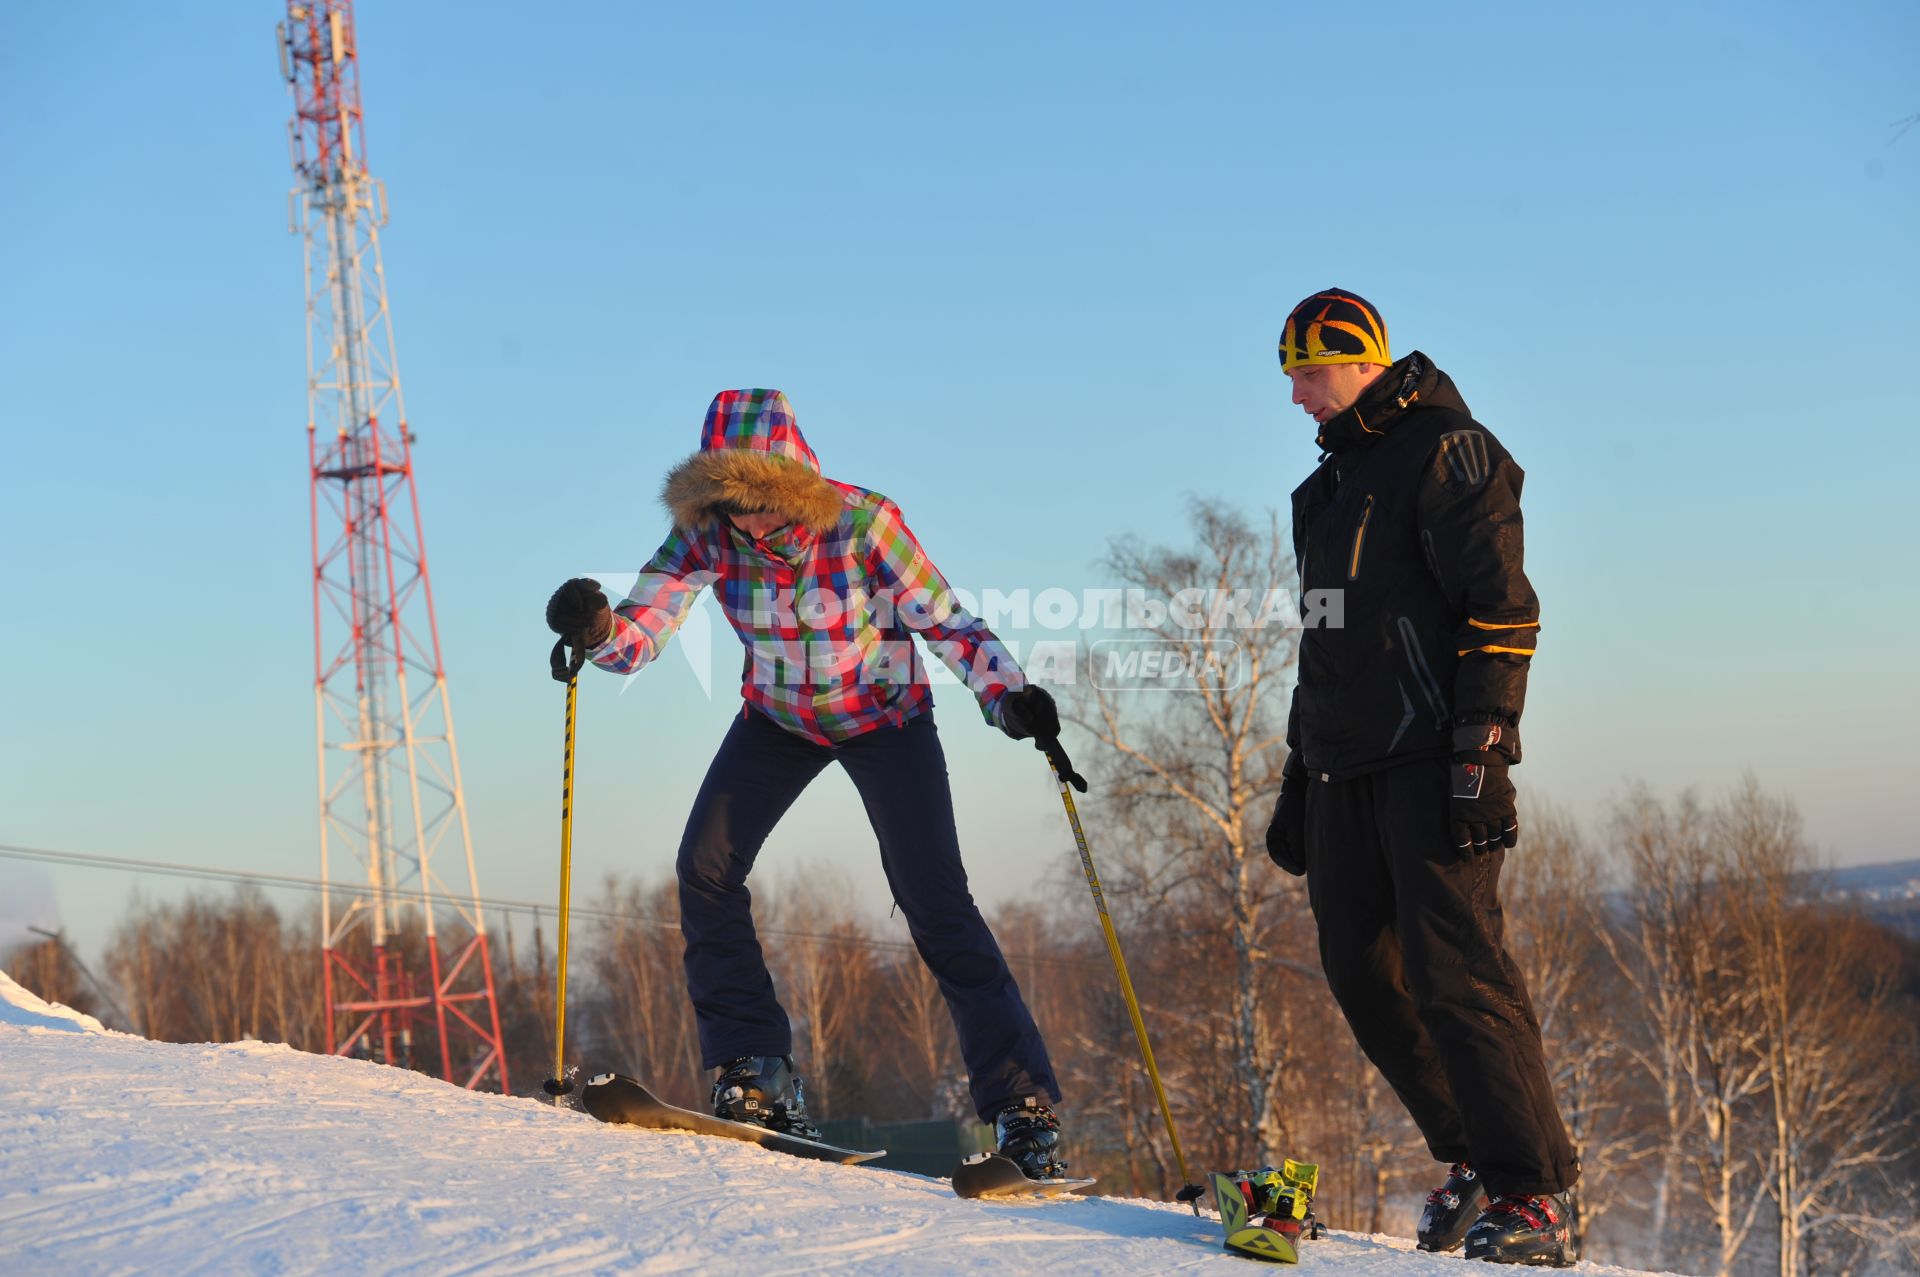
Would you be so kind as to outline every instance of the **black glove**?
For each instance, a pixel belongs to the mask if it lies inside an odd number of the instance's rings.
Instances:
[[[1061,725],[1054,699],[1043,688],[1030,684],[1020,689],[1004,693],[999,708],[999,719],[1003,731],[1015,740],[1034,738],[1036,748],[1047,754],[1050,763],[1059,778],[1084,794],[1088,788],[1086,780],[1077,773],[1059,740]]]
[[[1298,754],[1290,756],[1283,773],[1281,786],[1273,817],[1266,834],[1266,853],[1280,869],[1296,877],[1306,873],[1305,831],[1306,815],[1306,794],[1310,780],[1303,765],[1298,763]]]
[[[1005,693],[1000,703],[1000,722],[1003,731],[1013,739],[1019,740],[1033,737],[1041,741],[1057,740],[1061,730],[1058,712],[1054,700],[1044,688],[1030,684],[1018,690]]]
[[[611,632],[612,618],[609,602],[599,583],[591,578],[573,578],[553,592],[546,607],[546,622],[550,629],[568,643],[581,647],[592,647],[604,642]]]
[[[1515,788],[1508,777],[1508,758],[1517,753],[1518,741],[1513,728],[1495,722],[1457,725],[1454,732],[1454,761],[1451,768],[1451,820],[1457,849],[1463,854],[1515,847],[1518,837]]]
[[[550,668],[554,680],[571,684],[584,664],[587,649],[604,641],[611,634],[612,614],[608,601],[598,582],[588,578],[573,578],[553,592],[546,607],[546,622],[560,637],[550,653]],[[569,644],[574,649],[570,659],[566,650]]]

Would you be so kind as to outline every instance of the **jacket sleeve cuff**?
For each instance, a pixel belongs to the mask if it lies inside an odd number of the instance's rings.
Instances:
[[[644,638],[644,631],[615,610],[611,615],[611,623],[606,639],[588,649],[586,655],[588,661],[600,668],[621,674],[631,673],[638,666],[633,657],[638,641]]]
[[[607,635],[599,644],[594,645],[588,649],[590,660],[596,654],[605,653],[614,646],[620,637],[622,624],[627,624],[618,612],[609,612],[610,623]]]
[[[1469,713],[1457,716],[1452,741],[1454,761],[1506,766],[1518,764],[1521,755],[1519,730],[1509,716],[1490,713]]]

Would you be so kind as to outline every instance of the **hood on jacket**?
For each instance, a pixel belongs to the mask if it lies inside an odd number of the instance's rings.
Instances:
[[[815,535],[826,531],[840,519],[844,503],[842,491],[823,477],[817,457],[802,435],[787,397],[776,389],[741,389],[721,391],[711,403],[702,430],[700,450],[668,471],[661,498],[677,527],[690,532],[720,520],[727,509],[778,514]]]
[[[1315,442],[1327,453],[1342,453],[1361,445],[1369,439],[1386,433],[1400,414],[1415,405],[1443,408],[1470,416],[1469,409],[1449,376],[1418,350],[1397,361],[1363,391],[1355,404],[1326,421],[1319,431]]]

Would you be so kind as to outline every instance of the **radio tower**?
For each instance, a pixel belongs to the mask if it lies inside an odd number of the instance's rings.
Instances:
[[[322,908],[322,957],[329,1053],[368,1056],[405,1068],[435,1049],[442,1077],[470,1088],[491,1080],[505,1094],[509,1086],[451,713],[439,644],[379,244],[386,213],[384,187],[367,172],[351,0],[290,0],[280,34],[282,69],[294,99],[289,148],[298,183],[290,197],[290,229],[304,239]],[[465,892],[452,894],[436,869],[435,854],[464,856]],[[359,874],[335,879],[333,861],[357,860]],[[415,1043],[415,1028],[431,1028],[431,1043]]]

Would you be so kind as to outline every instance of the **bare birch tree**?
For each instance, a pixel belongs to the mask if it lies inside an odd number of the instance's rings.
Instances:
[[[126,995],[127,1010],[140,1034],[160,1040],[225,1042],[248,1038],[281,1041],[308,1051],[323,1047],[317,1010],[320,974],[317,950],[296,956],[291,945],[310,943],[309,932],[285,927],[278,912],[256,888],[241,887],[225,899],[196,894],[174,903],[152,906],[138,900],[109,937],[104,964],[112,980]]]
[[[790,872],[760,897],[763,943],[779,995],[791,1018],[806,1085],[808,1112],[817,1118],[858,1115],[865,1102],[866,1054],[860,1023],[871,1018],[870,1000],[879,985],[872,937],[853,909],[854,889],[844,869],[818,867]]]
[[[1290,893],[1264,854],[1264,835],[1284,758],[1287,679],[1297,657],[1297,614],[1271,606],[1276,598],[1290,602],[1295,567],[1276,514],[1259,526],[1232,509],[1195,500],[1190,509],[1194,549],[1147,547],[1127,538],[1112,543],[1104,564],[1130,592],[1123,647],[1094,645],[1088,683],[1072,714],[1109,752],[1100,767],[1102,801],[1126,822],[1133,836],[1121,888],[1164,900],[1191,894],[1203,895],[1225,921],[1231,963],[1209,977],[1228,1023],[1245,1124],[1262,1156],[1277,1158],[1286,1142],[1284,1111],[1276,1102],[1289,1062],[1289,1042],[1274,1034],[1265,993],[1278,968],[1292,967],[1318,980],[1319,972],[1289,956],[1303,946],[1297,935],[1277,941],[1263,924],[1271,902]],[[1171,664],[1186,676],[1155,679],[1140,657],[1131,671],[1114,661],[1130,652],[1153,654],[1162,675]]]
[[[1583,1242],[1619,1198],[1621,1187],[1640,1184],[1638,1161],[1650,1150],[1641,1130],[1625,1118],[1632,1079],[1618,1066],[1623,1052],[1619,981],[1608,968],[1604,938],[1609,923],[1601,864],[1564,812],[1530,801],[1522,846],[1506,858],[1502,894],[1509,923],[1508,946],[1522,972],[1541,1028],[1546,1060],[1567,1132],[1584,1172],[1569,1194],[1570,1222],[1576,1241]]]
[[[955,1100],[964,1093],[965,1074],[951,1020],[936,980],[915,954],[900,954],[880,973],[877,1003],[879,1025],[893,1045],[900,1061],[901,1090],[913,1093],[914,1116],[972,1118],[970,1106],[955,1107]]]
[[[1703,1258],[1716,1274],[1729,1275],[1766,1199],[1766,1184],[1756,1165],[1745,1127],[1753,1120],[1751,1103],[1766,1087],[1752,991],[1731,959],[1734,946],[1708,817],[1690,794],[1680,797],[1671,809],[1641,788],[1633,792],[1616,811],[1614,830],[1626,873],[1627,935],[1612,946],[1618,969],[1648,1006],[1652,1030],[1637,1052],[1659,1098],[1663,1127],[1652,1225],[1656,1246],[1674,1235],[1674,1197],[1685,1180],[1713,1238],[1712,1252]]]
[[[1769,1106],[1766,1163],[1774,1211],[1777,1270],[1781,1277],[1800,1277],[1813,1223],[1840,1214],[1850,1190],[1871,1173],[1892,1167],[1913,1148],[1918,1127],[1900,1083],[1902,1060],[1888,1048],[1894,970],[1856,928],[1820,907],[1821,881],[1792,803],[1766,795],[1751,776],[1716,810],[1713,830],[1738,964],[1753,995]]]
[[[694,1018],[681,971],[682,937],[678,927],[678,888],[672,879],[650,886],[608,878],[603,884],[598,912],[585,937],[587,987],[580,991],[577,1002],[590,1035],[586,1048],[605,1065],[643,1077],[669,1101],[703,1109],[708,1101]],[[543,990],[543,999],[551,1011],[551,992]]]
[[[18,947],[8,958],[7,974],[17,983],[45,1001],[66,1006],[84,1014],[100,1014],[99,1000],[87,984],[83,974],[62,942],[52,937]]]

